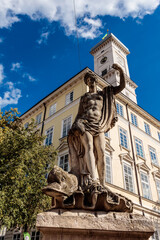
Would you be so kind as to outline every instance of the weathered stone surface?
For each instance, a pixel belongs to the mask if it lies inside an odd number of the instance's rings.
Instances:
[[[96,210],[100,210],[120,212],[132,212],[133,206],[132,202],[128,199],[118,194],[112,192],[106,187],[102,186],[96,181],[92,181],[86,186],[82,188],[78,189],[78,184],[76,176],[72,174],[66,172],[58,166],[55,166],[50,173],[48,177],[48,181],[49,185],[47,187],[43,188],[43,192],[48,195],[53,197],[52,208],[75,209]]]
[[[148,239],[153,234],[154,230],[152,223],[149,219],[139,215],[126,213],[115,213],[113,212],[108,214],[104,212],[87,211],[79,210],[66,211],[59,209],[59,215],[55,215],[53,209],[51,212],[47,212],[38,214],[36,226],[42,232],[43,236],[43,240],[62,239],[66,240],[70,238],[74,240],[90,239],[92,235],[92,239],[98,239],[96,240],[105,239]]]

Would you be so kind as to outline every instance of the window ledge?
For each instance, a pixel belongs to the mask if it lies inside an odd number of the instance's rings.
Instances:
[[[130,153],[130,149],[127,148],[121,145],[119,145],[122,152],[123,149]]]
[[[151,163],[152,167],[156,167],[156,168],[160,169],[160,166],[159,165],[152,162]]]
[[[138,155],[136,155],[138,160],[139,159],[140,159],[144,161],[145,163],[146,161],[146,159],[145,158]]]

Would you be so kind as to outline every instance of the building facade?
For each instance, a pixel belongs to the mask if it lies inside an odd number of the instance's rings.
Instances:
[[[119,84],[119,73],[112,68],[113,63],[119,64],[122,68],[125,74],[126,82],[126,87],[121,93],[116,96],[116,104],[118,116],[118,121],[115,126],[109,132],[105,134],[106,138],[106,184],[112,191],[123,195],[132,200],[134,204],[134,213],[141,214],[148,217],[154,221],[156,231],[152,239],[160,240],[160,121],[156,119],[138,105],[137,102],[136,90],[137,86],[130,78],[127,57],[129,50],[112,34],[109,35],[90,50],[94,58],[94,71],[97,76],[98,82],[98,89],[101,90],[106,86],[111,84],[115,86]],[[46,145],[53,145],[58,152],[57,164],[65,170],[69,171],[67,136],[69,130],[77,114],[80,98],[88,89],[83,80],[85,73],[90,69],[86,68],[80,72],[35,105],[20,117],[22,118],[25,128],[33,117],[35,120],[38,128],[41,134],[46,136],[44,143]]]

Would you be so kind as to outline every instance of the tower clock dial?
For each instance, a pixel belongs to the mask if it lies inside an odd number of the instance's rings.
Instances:
[[[100,62],[102,64],[103,64],[107,61],[107,57],[106,56],[102,58]]]

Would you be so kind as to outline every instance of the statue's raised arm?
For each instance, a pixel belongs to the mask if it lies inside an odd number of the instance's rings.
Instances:
[[[114,95],[115,95],[122,91],[125,87],[125,78],[124,73],[121,67],[117,64],[113,64],[112,67],[114,69],[119,71],[120,75],[120,85],[115,87],[113,87],[113,91]]]

